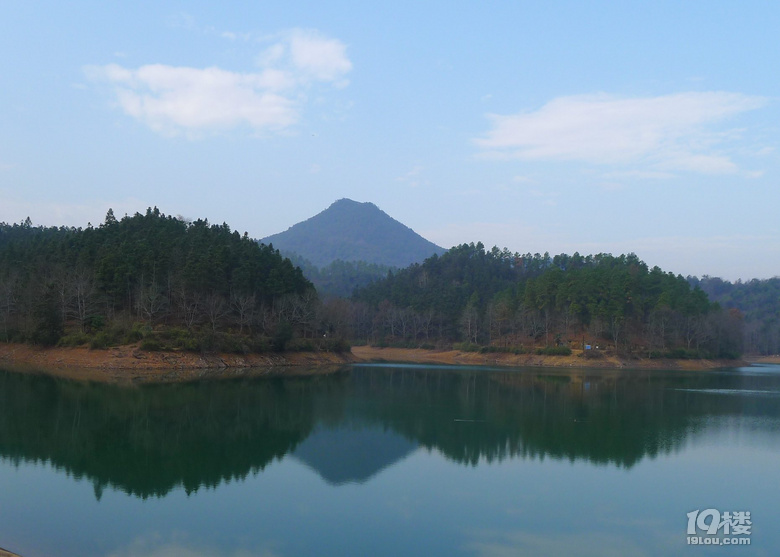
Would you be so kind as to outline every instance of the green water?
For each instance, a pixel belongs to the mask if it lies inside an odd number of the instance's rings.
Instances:
[[[780,365],[711,372],[621,371],[458,368],[377,365],[347,367],[334,375],[283,379],[220,380],[176,385],[109,386],[0,371],[0,546],[26,556],[166,557],[352,555],[468,555],[472,556],[543,555],[778,555],[780,540]],[[750,547],[690,546],[686,538],[687,512],[710,508],[751,512]]]

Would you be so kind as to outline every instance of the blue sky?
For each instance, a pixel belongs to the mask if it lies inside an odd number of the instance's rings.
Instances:
[[[522,252],[635,253],[649,264],[677,273],[748,279],[780,276],[780,191],[778,187],[780,3],[774,2],[273,2],[48,2],[0,0],[0,221],[19,222],[29,215],[35,224],[84,226],[101,223],[109,206],[120,216],[156,205],[165,213],[226,223],[257,238],[284,230],[344,197],[372,203],[443,247],[474,241]]]

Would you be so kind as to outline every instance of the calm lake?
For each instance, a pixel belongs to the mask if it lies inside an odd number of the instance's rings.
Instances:
[[[278,379],[237,379],[126,387],[86,383],[0,371],[0,546],[26,557],[152,556],[156,557],[362,555],[412,556],[669,555],[778,555],[780,551],[780,365],[703,372],[460,368],[402,365],[347,366],[334,375]],[[696,542],[749,539],[750,546],[691,545],[687,528],[695,528]],[[724,525],[707,534],[715,512]]]

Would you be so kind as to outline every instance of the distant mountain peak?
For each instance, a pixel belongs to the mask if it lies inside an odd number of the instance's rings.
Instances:
[[[274,247],[283,252],[299,254],[321,268],[338,259],[345,261],[362,261],[395,267],[404,267],[436,254],[442,254],[445,250],[422,237],[411,229],[388,215],[371,202],[358,202],[344,197],[334,202],[324,211],[291,227],[284,232],[262,239],[262,243],[272,243]]]

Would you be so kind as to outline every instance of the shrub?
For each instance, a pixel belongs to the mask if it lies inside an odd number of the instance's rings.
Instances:
[[[287,342],[285,348],[286,350],[290,351],[307,352],[311,352],[315,351],[315,347],[311,340],[306,339],[302,339],[293,339]]]
[[[107,331],[101,331],[94,336],[90,342],[90,349],[103,349],[107,348],[113,344],[111,336]]]
[[[141,340],[152,333],[152,328],[146,324],[140,323],[133,323],[132,327],[128,330],[126,328],[122,328],[122,344],[132,344]]]
[[[141,342],[140,349],[147,351],[157,351],[162,350],[163,347],[160,341],[155,338],[150,337],[145,339]]]
[[[84,345],[90,342],[90,337],[85,333],[78,331],[79,332],[74,332],[61,337],[57,343],[57,346],[62,347],[74,347]]]
[[[279,352],[284,351],[289,341],[292,340],[293,334],[293,327],[286,321],[282,321],[278,324],[276,332],[272,340],[272,345],[274,350]]]
[[[673,359],[697,359],[700,357],[699,353],[695,350],[691,350],[683,348],[676,348],[667,352],[666,357]]]
[[[249,339],[249,345],[250,351],[256,353],[263,353],[271,351],[272,347],[271,339],[264,337],[260,336]]]
[[[466,352],[477,352],[480,350],[480,346],[477,344],[469,342],[464,342],[460,343],[454,343],[452,347],[455,350]]]

